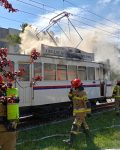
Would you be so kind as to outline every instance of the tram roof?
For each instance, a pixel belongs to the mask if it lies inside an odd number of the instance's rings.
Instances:
[[[58,57],[66,58],[70,59],[69,58],[74,60],[75,59],[83,61],[94,61],[94,53],[88,53],[76,48],[68,47],[55,47],[42,44],[41,47],[41,56],[45,56]]]

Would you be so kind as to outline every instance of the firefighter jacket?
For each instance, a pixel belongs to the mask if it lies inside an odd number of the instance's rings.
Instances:
[[[6,126],[5,128],[4,123],[6,120],[7,112],[6,103],[5,105],[3,101],[0,101],[0,133],[2,131],[6,131]],[[0,83],[0,98],[3,97],[7,96],[6,95],[5,88],[3,88],[4,84],[2,86]]]
[[[116,85],[113,90],[112,97],[116,98],[120,98],[120,85]]]
[[[4,126],[4,122],[6,118],[6,112],[7,114],[6,107],[3,103],[0,103],[0,133],[2,131],[6,131],[6,127]]]
[[[72,100],[73,104],[73,116],[75,116],[80,113],[90,113],[91,110],[92,109],[87,107],[88,99],[86,92],[81,88],[76,88],[78,89],[71,89],[68,95],[69,99]]]

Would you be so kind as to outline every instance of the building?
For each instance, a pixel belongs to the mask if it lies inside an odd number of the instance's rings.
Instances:
[[[19,53],[19,45],[18,44],[14,45],[11,45],[8,41],[7,39],[8,35],[18,34],[21,32],[19,30],[11,28],[6,29],[1,27],[0,28],[0,48],[8,48],[10,53]]]

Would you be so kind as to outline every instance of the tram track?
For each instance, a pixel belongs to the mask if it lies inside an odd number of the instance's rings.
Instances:
[[[54,114],[49,114],[49,116],[50,116],[52,117],[48,117],[48,115],[48,114],[42,118],[40,116],[36,117],[37,116],[31,115],[25,116],[20,118],[20,120],[18,124],[18,130],[25,130],[33,128],[38,126],[52,123],[56,123],[57,121],[57,123],[66,121],[67,120],[71,120],[73,118],[71,114],[71,116],[69,115],[67,116],[66,114],[65,116],[61,114],[66,112],[56,112],[62,115],[62,117],[60,117],[57,115],[56,114],[54,118],[54,116],[55,112]],[[97,105],[94,107],[92,107],[92,114],[94,114],[101,113],[106,111],[113,110],[114,108],[115,102],[108,102],[110,103],[105,103]]]

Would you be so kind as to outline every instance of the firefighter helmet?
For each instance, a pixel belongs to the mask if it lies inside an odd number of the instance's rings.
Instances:
[[[1,76],[0,74],[0,83],[3,83],[4,81],[2,74]]]
[[[80,79],[75,78],[75,80],[74,78],[71,82],[73,88],[76,88],[82,85],[82,83]]]

